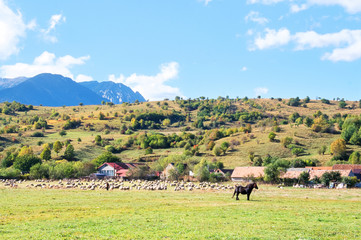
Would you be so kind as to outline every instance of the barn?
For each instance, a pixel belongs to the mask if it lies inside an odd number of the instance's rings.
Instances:
[[[233,171],[232,175],[231,176],[232,181],[248,181],[252,180],[256,178],[263,178],[264,176],[264,171],[265,167],[236,167]]]

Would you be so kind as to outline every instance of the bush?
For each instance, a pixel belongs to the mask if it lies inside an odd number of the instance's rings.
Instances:
[[[215,146],[213,149],[213,152],[215,156],[220,156],[222,153],[222,151],[220,147],[219,146]]]
[[[61,130],[59,133],[60,136],[64,136],[68,134],[67,133],[65,130]]]
[[[268,136],[269,139],[272,143],[275,139],[276,135],[274,132],[270,132]]]
[[[29,172],[31,167],[36,164],[39,163],[41,163],[41,159],[37,157],[34,155],[23,155],[21,156],[17,156],[17,157],[14,163],[14,168],[18,169],[23,172]]]
[[[301,155],[304,151],[303,148],[295,147],[294,149],[293,147],[291,151],[293,155],[297,156]]]
[[[321,182],[327,186],[329,186],[330,182],[332,181],[336,182],[340,182],[341,180],[341,176],[340,172],[336,171],[333,171],[329,172],[325,172],[321,177]]]
[[[281,143],[285,148],[292,143],[293,139],[294,138],[288,137],[283,138],[281,139]]]
[[[13,167],[8,167],[10,168],[2,169],[0,167],[0,176],[4,178],[9,179],[19,178],[21,175],[21,171]]]
[[[44,134],[41,132],[35,132],[30,136],[33,137],[44,137]]]
[[[353,176],[355,177],[344,177],[342,178],[342,182],[347,185],[348,188],[353,187],[360,181],[356,178],[358,177]]]
[[[145,153],[146,155],[151,154],[153,154],[153,149],[151,147],[147,147],[149,148],[146,148]]]

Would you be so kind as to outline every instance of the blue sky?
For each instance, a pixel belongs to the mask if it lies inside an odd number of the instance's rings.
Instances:
[[[100,81],[110,80],[123,83],[142,93],[147,99],[156,100],[181,96],[194,98],[201,96],[215,98],[219,96],[242,97],[281,97],[285,98],[309,96],[313,99],[317,97],[334,98],[339,97],[352,100],[361,99],[361,0],[184,0],[111,0],[97,1],[79,0],[75,1],[15,0],[0,0],[0,77],[33,76],[41,72],[58,73],[72,78],[77,81],[95,80]]]

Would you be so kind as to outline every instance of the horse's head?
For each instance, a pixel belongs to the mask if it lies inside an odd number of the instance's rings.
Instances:
[[[253,186],[254,188],[258,189],[257,183],[255,182],[254,181]]]

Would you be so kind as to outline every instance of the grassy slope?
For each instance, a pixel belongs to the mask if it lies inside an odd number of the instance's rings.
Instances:
[[[325,190],[278,188],[265,186],[261,186],[251,197],[251,201],[246,201],[244,195],[239,202],[231,198],[231,192],[174,192],[169,190],[165,192],[154,192],[136,191],[124,192],[117,190],[112,192],[100,191],[9,189],[0,189],[0,233],[1,239],[159,239],[163,238],[174,239],[352,239],[361,239],[361,234],[359,228],[361,221],[360,214],[361,190]]]
[[[21,113],[17,116],[12,116],[13,121],[20,120],[35,115],[48,119],[52,110],[58,111],[60,115],[67,114],[72,118],[78,119],[83,118],[83,126],[86,124],[92,124],[95,130],[93,131],[84,130],[83,127],[75,130],[69,130],[67,136],[61,137],[58,134],[65,121],[61,120],[48,120],[51,128],[46,130],[44,138],[35,138],[29,137],[35,130],[24,132],[20,138],[17,134],[5,134],[3,136],[9,139],[15,138],[20,140],[20,143],[13,145],[18,147],[22,144],[27,144],[33,147],[34,151],[40,154],[42,147],[37,145],[37,141],[52,142],[59,140],[71,139],[73,143],[78,156],[81,160],[91,160],[101,153],[103,149],[94,145],[93,141],[95,136],[99,134],[104,137],[117,139],[128,137],[125,135],[121,135],[118,130],[111,130],[110,134],[105,135],[105,123],[110,127],[119,128],[121,124],[121,119],[113,117],[115,112],[122,116],[124,110],[137,112],[142,110],[153,111],[153,110],[160,111],[161,107],[154,102],[150,102],[150,107],[147,107],[145,103],[130,106],[116,105],[112,107],[107,106],[57,107],[36,107],[35,111],[29,111],[25,117],[25,113]],[[263,157],[268,154],[288,159],[294,159],[289,149],[283,148],[279,142],[269,142],[268,137],[271,127],[257,127],[253,125],[253,134],[255,138],[251,139],[248,134],[238,133],[231,137],[219,140],[218,144],[226,140],[234,139],[239,140],[242,144],[236,147],[225,156],[216,157],[220,160],[223,161],[226,167],[232,168],[236,166],[249,165],[249,160],[248,155],[251,150],[257,155]],[[328,152],[323,156],[318,156],[317,149],[323,145],[329,146],[331,142],[339,137],[339,134],[323,134],[315,133],[303,125],[299,126],[281,125],[282,132],[276,134],[278,140],[284,137],[289,136],[299,143],[307,150],[302,158],[315,158],[320,160],[324,164],[332,157]],[[319,110],[331,116],[336,113],[359,115],[361,112],[361,108],[349,109],[339,109],[337,103],[332,101],[330,105],[323,104],[319,101],[312,101],[307,104],[307,108],[299,107],[291,107],[286,105],[287,100],[282,101],[266,99],[254,99],[254,101],[264,109],[266,113],[282,117],[286,117],[294,112],[297,112],[305,116],[312,116],[315,112]],[[122,153],[118,155],[125,161],[130,161],[135,160],[144,155],[144,150],[133,149]],[[179,154],[183,152],[183,149],[169,149],[165,150],[155,150],[154,154]],[[169,127],[171,128],[158,130],[166,134],[174,133],[180,133],[182,128]],[[214,158],[212,151],[207,151],[202,145],[201,149],[202,155],[210,160]],[[258,109],[252,109],[242,102],[235,105],[239,108],[253,111]],[[180,110],[178,105],[168,100],[169,110]],[[101,121],[97,119],[100,112],[109,115],[108,120]],[[347,146],[351,149],[360,151],[361,148],[356,146]],[[347,102],[350,107],[357,102]],[[239,125],[234,124],[227,127],[239,127]],[[76,143],[79,136],[83,142]],[[194,120],[196,115],[196,110],[192,114]],[[10,117],[0,114],[1,117],[9,118]],[[246,139],[243,145],[243,139]],[[94,117],[90,117],[93,113]]]

